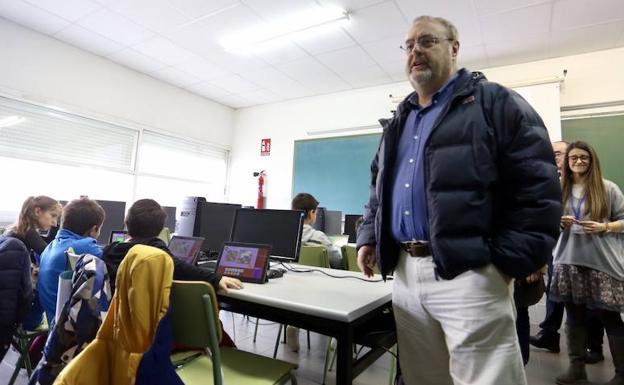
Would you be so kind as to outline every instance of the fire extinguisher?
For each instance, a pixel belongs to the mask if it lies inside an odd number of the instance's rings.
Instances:
[[[265,170],[261,170],[263,171],[253,173],[254,177],[258,177],[258,188],[257,205],[257,209],[263,209],[265,201],[263,192],[264,178],[266,175]]]

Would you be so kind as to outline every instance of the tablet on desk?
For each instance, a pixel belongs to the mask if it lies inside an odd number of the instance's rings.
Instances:
[[[195,237],[177,236],[173,236],[170,241],[168,247],[171,252],[173,256],[186,262],[192,265],[196,264],[197,259],[203,243],[205,238],[201,237]]]
[[[266,244],[259,244],[235,242],[224,242],[217,264],[216,273],[231,277],[237,278],[244,282],[261,283],[265,283],[271,246]]]

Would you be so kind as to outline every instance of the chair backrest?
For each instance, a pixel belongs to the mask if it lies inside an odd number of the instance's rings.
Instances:
[[[355,247],[351,245],[342,246],[341,250],[343,257],[343,259],[346,263],[347,270],[359,272],[360,270],[357,264],[357,251]],[[375,274],[380,274],[380,273],[378,268],[376,264],[373,269]]]
[[[168,245],[171,239],[171,233],[169,228],[168,227],[164,227],[159,234],[158,237],[160,239],[166,244]]]
[[[190,347],[195,347],[210,350],[213,366],[214,385],[218,385],[223,383],[219,345],[222,333],[218,316],[218,311],[216,295],[212,286],[205,282],[195,281],[173,281],[171,292],[171,303],[172,309],[171,314],[174,343]]]
[[[300,252],[298,263],[302,265],[330,268],[328,255],[326,247],[321,246],[302,246]]]
[[[359,271],[357,264],[357,252],[355,247],[348,245],[344,245],[346,246],[342,246],[341,250],[343,257],[343,259],[346,263],[347,270],[354,271]]]

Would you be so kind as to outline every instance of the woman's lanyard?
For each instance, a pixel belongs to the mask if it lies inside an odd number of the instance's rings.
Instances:
[[[581,219],[581,208],[585,200],[585,196],[583,196],[580,200],[579,198],[578,206],[575,208],[573,204],[573,199],[570,199],[570,207],[573,213],[575,218],[577,221]]]

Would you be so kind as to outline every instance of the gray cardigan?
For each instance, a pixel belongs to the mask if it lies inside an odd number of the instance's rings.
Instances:
[[[624,281],[624,233],[620,233],[579,234],[573,232],[570,228],[566,228],[561,234],[553,253],[555,264],[567,264],[585,266],[606,273],[619,280]],[[618,221],[624,224],[624,195],[616,184],[608,180],[603,180],[610,203],[609,212],[609,218],[604,218],[603,222],[608,222]],[[564,215],[574,215],[568,203],[564,208]],[[571,197],[574,206],[578,205],[578,199]],[[580,219],[589,220],[588,215],[586,214]],[[584,203],[581,208],[581,212],[585,211]]]

